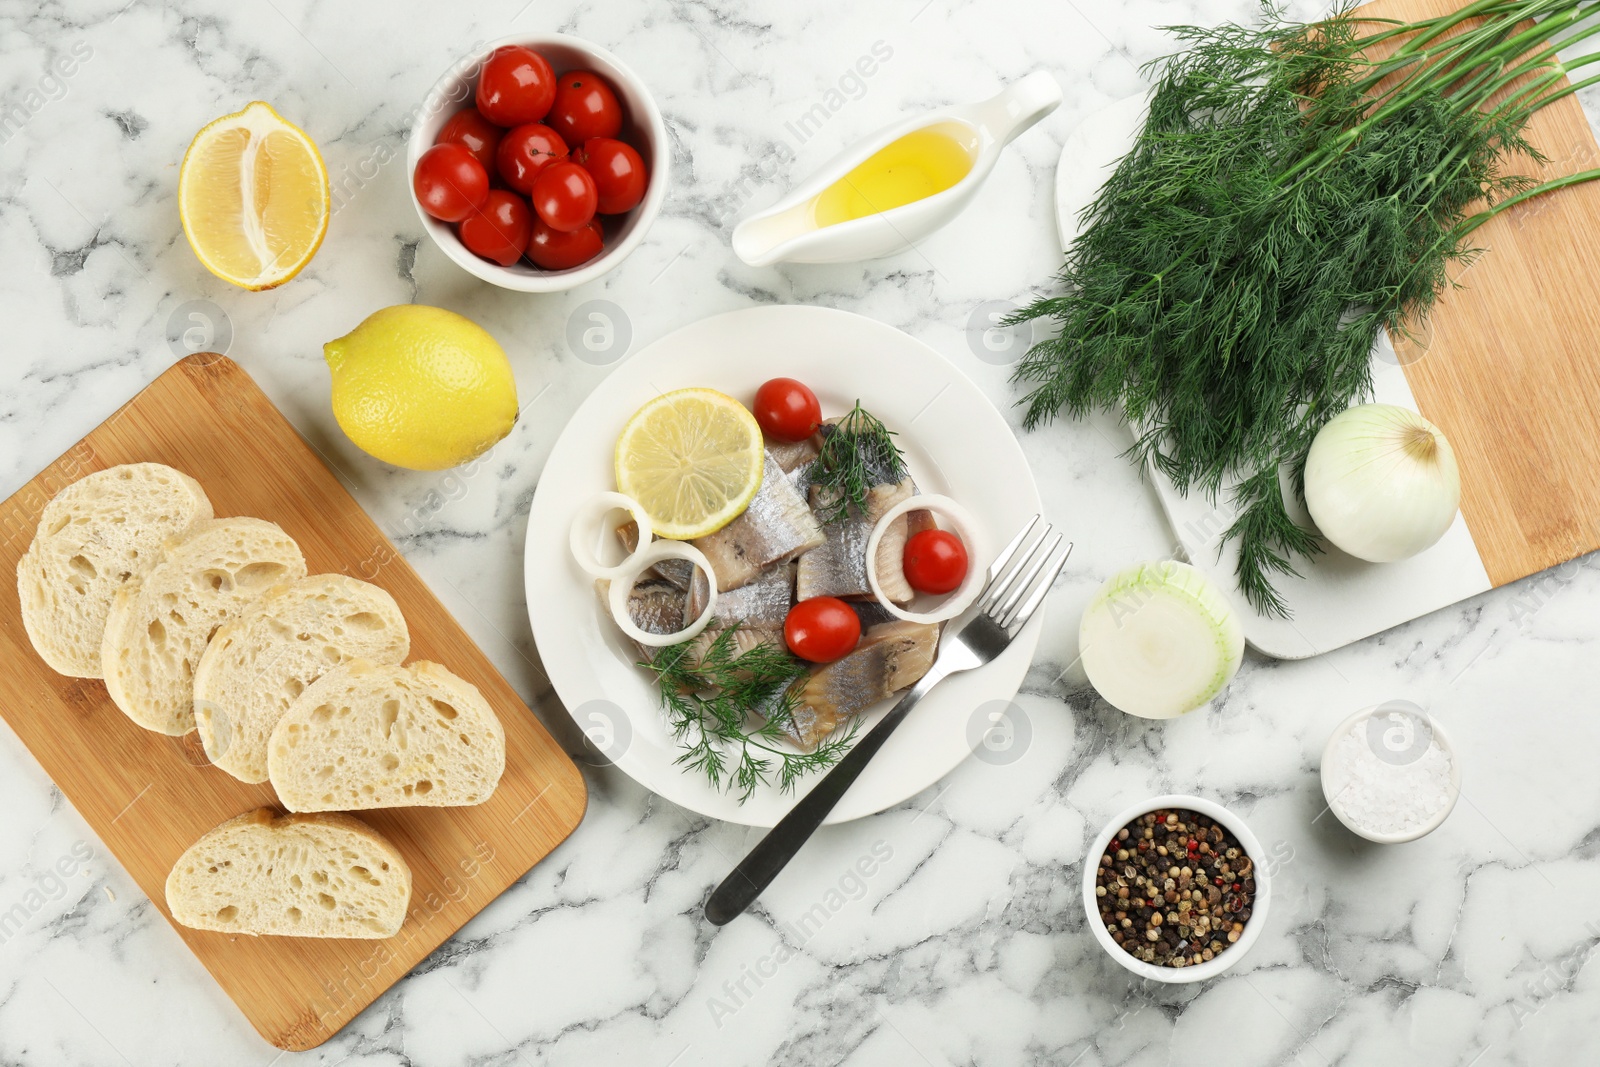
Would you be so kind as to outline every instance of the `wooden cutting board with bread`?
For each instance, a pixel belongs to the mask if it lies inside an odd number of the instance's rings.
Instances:
[[[235,362],[203,353],[180,362],[0,506],[0,563],[17,581],[0,583],[0,648],[10,669],[0,679],[0,714],[260,1033],[281,1048],[301,1051],[327,1039],[562,841],[582,819],[587,791],[574,764],[309,446]]]

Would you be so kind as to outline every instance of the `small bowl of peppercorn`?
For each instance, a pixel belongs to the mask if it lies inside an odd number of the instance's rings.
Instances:
[[[1263,853],[1259,841],[1243,822],[1216,803],[1197,796],[1166,795],[1132,806],[1112,819],[1086,852],[1083,882],[1084,902],[1093,936],[1124,968],[1141,977],[1164,983],[1202,982],[1228,970],[1244,956],[1263,928],[1269,904],[1269,872],[1255,862]]]

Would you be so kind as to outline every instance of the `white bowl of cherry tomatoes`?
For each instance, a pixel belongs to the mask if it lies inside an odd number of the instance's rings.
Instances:
[[[633,251],[658,214],[667,189],[669,149],[661,113],[638,77],[610,52],[575,37],[551,34],[502,38],[447,71],[427,97],[407,144],[412,198],[425,229],[441,250],[467,272],[501,287],[529,292],[570,290],[605,273]]]

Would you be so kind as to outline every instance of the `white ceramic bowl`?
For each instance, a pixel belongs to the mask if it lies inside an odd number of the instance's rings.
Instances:
[[[1114,817],[1094,840],[1085,856],[1082,889],[1088,924],[1096,940],[1115,961],[1137,976],[1161,983],[1184,984],[1204,981],[1222,974],[1243,958],[1264,929],[1270,898],[1270,877],[1260,842],[1244,823],[1222,806],[1200,797],[1185,795],[1163,795],[1131,806]],[[1157,966],[1134,958],[1113,940],[1101,921],[1096,893],[1096,872],[1105,848],[1117,832],[1135,819],[1156,809],[1187,809],[1209,817],[1232,833],[1253,863],[1256,888],[1249,918],[1239,939],[1210,961],[1186,967]]]
[[[611,52],[575,37],[562,34],[531,35],[517,34],[488,42],[452,66],[438,81],[417,110],[407,148],[407,187],[422,224],[434,243],[462,269],[497,286],[525,292],[551,292],[571,289],[599,277],[620,263],[639,243],[659,213],[669,184],[670,154],[665,126],[657,105],[638,77]],[[624,216],[605,216],[606,246],[598,257],[583,265],[563,271],[545,271],[524,260],[506,268],[475,255],[462,244],[451,225],[430,217],[417,201],[411,181],[419,156],[434,144],[439,131],[450,117],[472,104],[481,65],[494,50],[507,45],[521,45],[543,54],[558,74],[585,68],[603,75],[614,88],[626,114],[620,137],[639,151],[649,171],[649,181],[643,201]]]
[[[1425,719],[1435,741],[1449,759],[1451,787],[1449,802],[1429,820],[1412,831],[1385,834],[1362,827],[1348,816],[1337,799],[1336,790],[1330,788],[1326,773],[1335,746],[1342,737],[1371,716],[1390,705],[1382,704],[1365,708],[1344,719],[1332,733],[1323,751],[1319,771],[1323,792],[1329,808],[1342,824],[1358,836],[1379,844],[1393,844],[1414,841],[1430,833],[1443,823],[1455,806],[1460,793],[1461,771],[1455,748],[1444,730],[1436,719],[1413,706],[1409,710]]]

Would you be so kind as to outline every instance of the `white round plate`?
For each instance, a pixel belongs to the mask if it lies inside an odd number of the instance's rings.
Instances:
[[[810,776],[790,795],[765,785],[744,802],[711,786],[699,772],[674,765],[682,751],[671,735],[649,674],[636,664],[641,654],[608,618],[590,578],[575,564],[568,547],[569,525],[581,503],[599,492],[614,489],[613,451],[621,427],[643,403],[665,391],[696,386],[715,388],[749,403],[762,381],[778,376],[798,377],[817,392],[825,417],[845,413],[857,399],[897,433],[911,472],[922,492],[946,494],[963,503],[982,525],[989,552],[997,552],[1042,506],[1032,475],[1009,427],[989,401],[955,366],[924,344],[883,323],[837,310],[806,306],[752,308],[701,320],[650,344],[618,367],[580,406],[555,444],[538,484],[530,512],[525,553],[525,589],[534,638],[553,688],[580,727],[617,766],[651,791],[702,815],[753,826],[772,826],[819,777]],[[969,754],[1019,687],[1033,656],[1043,618],[1036,618],[996,662],[940,683],[892,737],[828,818],[829,824],[860,818],[898,804],[936,782]],[[870,726],[893,704],[888,701],[868,712]]]

